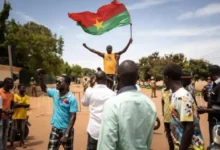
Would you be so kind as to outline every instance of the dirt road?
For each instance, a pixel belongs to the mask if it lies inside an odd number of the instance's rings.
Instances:
[[[48,142],[50,130],[51,130],[50,122],[52,111],[52,100],[49,98],[45,96],[40,96],[42,97],[35,98],[31,97],[31,110],[28,112],[30,117],[30,122],[32,125],[30,128],[30,132],[29,136],[26,141],[27,145],[27,150],[46,150]],[[80,111],[77,115],[77,118],[75,126],[74,149],[75,150],[86,150],[87,138],[87,134],[86,129],[88,121],[89,115],[88,109],[80,105],[80,101],[78,100],[82,97],[82,93],[83,89],[80,85],[72,85],[71,87],[71,91],[74,92],[76,97],[78,101]],[[156,150],[168,150],[168,146],[164,131],[163,124],[158,130],[154,132],[153,141],[151,149]],[[207,145],[209,140],[208,131],[207,115],[201,115],[201,120],[200,122],[204,138]],[[161,99],[161,95],[159,91],[157,93],[157,98],[152,99],[155,104],[156,104],[158,115],[162,123],[162,119]],[[142,89],[144,94],[150,96],[150,90],[144,89]],[[16,148],[19,150],[22,148]],[[17,142],[16,145],[18,145]]]

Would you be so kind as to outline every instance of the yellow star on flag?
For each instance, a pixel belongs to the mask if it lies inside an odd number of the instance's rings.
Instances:
[[[99,22],[100,21],[96,20],[96,24],[93,25],[97,27],[97,30],[101,29],[99,28],[104,28],[103,23],[103,21]]]

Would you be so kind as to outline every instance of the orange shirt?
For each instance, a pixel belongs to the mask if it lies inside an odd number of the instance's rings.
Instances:
[[[0,95],[2,98],[2,110],[10,110],[11,102],[13,101],[13,97],[14,97],[13,93],[4,91],[3,87],[1,90],[0,88]],[[5,114],[2,114],[2,117],[5,117]]]
[[[104,54],[104,72],[107,74],[115,74],[116,68],[116,63],[115,54],[113,53],[109,54]]]

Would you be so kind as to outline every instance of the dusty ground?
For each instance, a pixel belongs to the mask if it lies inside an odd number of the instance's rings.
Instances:
[[[48,142],[50,130],[51,130],[50,122],[52,111],[52,103],[51,99],[45,96],[43,96],[36,98],[32,97],[30,101],[31,101],[31,110],[28,112],[30,117],[30,122],[32,125],[30,128],[30,133],[28,137],[26,142],[27,146],[27,150],[46,150]],[[89,114],[88,109],[80,105],[80,100],[82,96],[82,87],[79,85],[72,85],[71,87],[71,91],[74,92],[76,97],[78,101],[79,107],[80,112],[77,114],[77,118],[75,126],[74,149],[75,150],[86,150],[87,136],[86,129],[88,121]],[[168,146],[164,131],[163,124],[158,130],[154,132],[153,141],[151,149],[156,150],[168,150]],[[208,130],[207,115],[205,114],[206,115],[201,115],[201,120],[200,122],[202,130],[206,145],[208,144],[209,135],[208,134]],[[162,123],[161,99],[161,95],[159,91],[158,90],[157,95],[158,97],[152,100],[155,102],[157,109],[158,115]],[[144,89],[142,89],[144,94],[150,96],[150,90]],[[197,99],[200,101],[199,104],[203,104],[202,99],[198,97]],[[22,148],[17,148],[18,150]]]

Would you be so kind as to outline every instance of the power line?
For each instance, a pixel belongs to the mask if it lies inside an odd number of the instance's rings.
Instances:
[[[202,56],[199,58],[202,58],[206,56],[208,56],[214,53],[219,52],[220,52],[220,50],[218,50],[213,52],[212,52]]]
[[[212,60],[220,58],[220,57],[216,57],[212,58],[207,59],[209,60]]]

